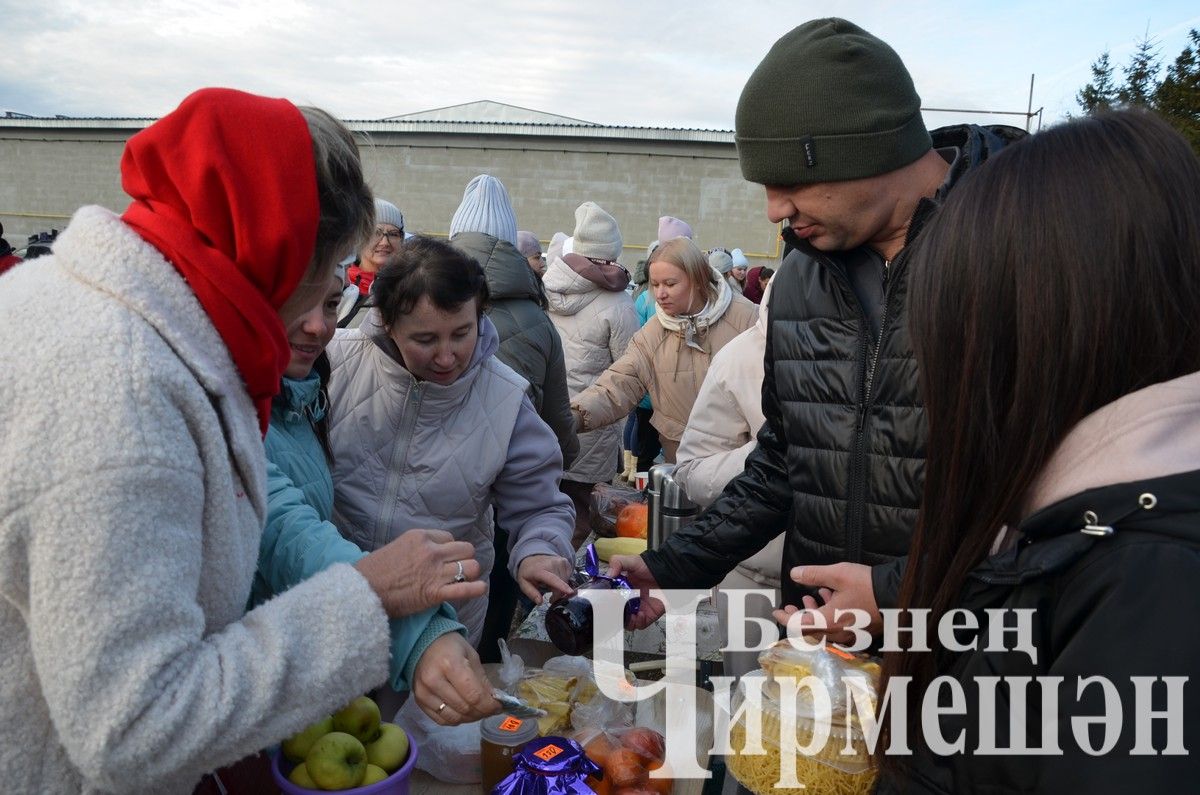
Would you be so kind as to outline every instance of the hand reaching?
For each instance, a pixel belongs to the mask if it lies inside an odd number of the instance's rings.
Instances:
[[[803,613],[796,621],[804,634],[824,635],[828,641],[840,644],[854,643],[855,634],[847,630],[854,622],[853,616],[846,614],[835,620],[836,611],[854,609],[866,611],[870,618],[869,625],[859,628],[876,635],[882,627],[882,619],[875,600],[870,567],[862,564],[839,563],[831,565],[796,566],[789,574],[796,583],[817,588],[823,605],[810,595],[802,597],[803,609],[790,604],[775,611],[773,615],[778,623],[787,626],[795,613]],[[823,625],[812,617],[819,613],[824,620]]]
[[[569,596],[573,591],[569,583],[573,567],[570,561],[557,555],[535,554],[523,558],[518,566],[517,582],[522,592],[536,604],[542,604],[542,592],[547,589],[553,591],[556,596]]]
[[[395,618],[417,613],[446,601],[460,601],[484,595],[487,584],[478,580],[481,569],[474,557],[475,547],[467,542],[457,541],[446,531],[414,529],[404,533],[390,543],[359,560],[355,565],[379,596],[389,617]]]
[[[492,687],[485,675],[477,653],[459,633],[451,632],[441,636],[430,645],[421,656],[414,671],[413,694],[418,706],[433,720],[442,725],[454,725],[475,721],[500,712],[501,706],[492,695]]]
[[[641,630],[649,626],[665,613],[665,607],[662,602],[649,596],[649,590],[658,588],[658,584],[645,563],[640,556],[615,555],[609,562],[609,576],[620,576],[625,578],[631,586],[639,590],[640,600],[639,610],[627,622],[627,629]]]

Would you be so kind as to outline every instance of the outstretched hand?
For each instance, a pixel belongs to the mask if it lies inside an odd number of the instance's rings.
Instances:
[[[388,544],[360,559],[355,565],[379,596],[389,617],[394,618],[415,614],[444,602],[463,601],[486,594],[487,583],[478,580],[482,568],[474,558],[475,550],[471,543],[454,540],[450,533],[438,530],[413,529],[404,533]]]
[[[642,558],[638,556],[617,555],[612,557],[609,563],[608,577],[623,577],[635,588],[639,589],[640,603],[638,612],[632,615],[626,623],[627,629],[639,630],[644,629],[652,624],[665,613],[665,607],[661,600],[649,597],[649,590],[658,588],[657,582]]]
[[[558,555],[542,554],[533,554],[522,559],[518,567],[516,580],[521,591],[537,605],[542,603],[542,593],[548,589],[556,596],[567,596],[574,592],[569,582],[573,568],[570,561]]]
[[[439,636],[422,654],[414,671],[413,695],[419,707],[435,722],[442,725],[456,725],[477,720],[500,712],[501,706],[492,695],[492,689],[474,648],[456,631]]]
[[[851,644],[855,639],[855,634],[847,629],[855,622],[851,614],[838,615],[838,611],[855,610],[865,611],[870,619],[867,626],[858,628],[877,635],[882,627],[882,618],[875,600],[870,567],[862,564],[839,563],[831,565],[796,566],[790,572],[791,579],[798,584],[817,588],[821,603],[811,596],[804,596],[800,607],[788,605],[774,611],[773,616],[778,623],[808,634],[823,635],[827,641],[840,644]],[[798,612],[800,617],[792,619]]]

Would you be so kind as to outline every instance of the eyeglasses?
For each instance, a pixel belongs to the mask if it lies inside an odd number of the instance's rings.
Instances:
[[[376,228],[372,236],[372,242],[376,242],[386,237],[391,242],[401,241],[405,238],[403,230],[385,230],[380,228]]]

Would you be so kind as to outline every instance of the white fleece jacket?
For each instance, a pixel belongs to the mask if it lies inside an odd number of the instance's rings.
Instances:
[[[388,620],[367,581],[349,565],[337,565],[244,615],[265,515],[265,460],[255,411],[223,343],[184,280],[156,251],[106,209],[81,209],[54,246],[54,255],[15,268],[0,281],[0,566],[0,786],[6,793],[191,792],[201,775],[272,744],[387,678]]]
[[[692,409],[677,452],[677,464],[673,474],[691,500],[704,508],[714,502],[731,480],[743,471],[746,458],[756,445],[756,434],[765,421],[761,401],[770,284],[768,285],[755,325],[739,334],[714,356]],[[736,570],[759,585],[779,588],[784,538],[782,531],[766,547],[737,566]],[[738,580],[737,587],[745,586]]]

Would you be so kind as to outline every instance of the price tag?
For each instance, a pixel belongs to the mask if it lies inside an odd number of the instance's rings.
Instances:
[[[562,753],[564,749],[552,744],[546,746],[533,754],[544,761],[550,761]]]
[[[500,724],[499,729],[506,732],[515,732],[523,725],[523,721],[513,717],[508,717]]]

